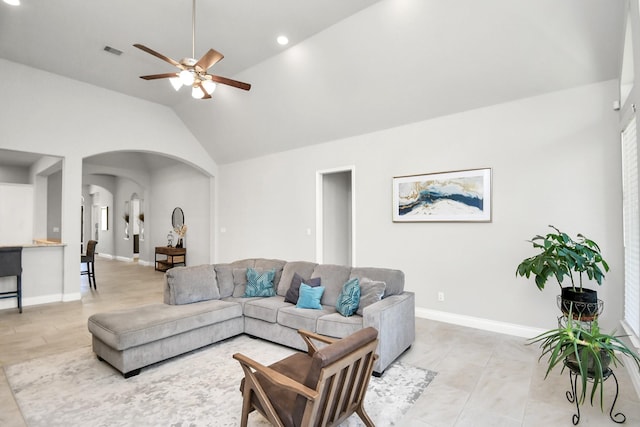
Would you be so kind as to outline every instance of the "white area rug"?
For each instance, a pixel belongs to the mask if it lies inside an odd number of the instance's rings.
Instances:
[[[9,383],[27,424],[31,427],[48,426],[239,426],[242,401],[239,386],[243,373],[239,363],[232,358],[232,354],[240,352],[265,364],[270,364],[294,352],[290,349],[243,335],[143,369],[140,375],[125,380],[121,374],[107,364],[99,361],[89,347],[4,367]],[[394,363],[380,379],[372,376],[364,407],[378,427],[399,425],[402,417],[417,399],[435,376],[434,372],[400,363]],[[249,419],[249,426],[267,426],[266,420],[254,412]],[[355,414],[342,424],[349,427],[363,425]]]

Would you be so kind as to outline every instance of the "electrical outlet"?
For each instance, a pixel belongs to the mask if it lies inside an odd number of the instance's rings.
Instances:
[[[441,291],[439,292],[438,293],[438,301],[442,302],[443,301],[445,300],[444,294],[445,293]]]

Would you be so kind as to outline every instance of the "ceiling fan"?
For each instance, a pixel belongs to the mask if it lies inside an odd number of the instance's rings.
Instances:
[[[210,99],[217,83],[224,84],[248,91],[251,87],[250,84],[215,75],[208,74],[206,70],[224,58],[223,54],[213,49],[209,49],[199,60],[194,59],[195,55],[195,32],[196,0],[193,0],[192,15],[192,57],[184,58],[179,61],[174,60],[141,44],[132,45],[160,59],[173,65],[182,71],[177,72],[140,76],[143,80],[151,80],[169,78],[172,85],[177,92],[183,85],[192,87],[192,97],[200,99]]]

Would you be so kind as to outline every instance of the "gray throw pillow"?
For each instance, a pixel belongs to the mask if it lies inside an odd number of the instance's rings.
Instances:
[[[247,280],[246,277],[247,268],[233,268],[233,278],[234,288],[232,296],[238,298],[243,297],[245,293]]]
[[[321,278],[319,277],[311,279],[306,280],[295,272],[289,289],[286,293],[284,301],[290,303],[297,304],[299,297],[299,292],[301,283],[304,283],[311,287],[316,287],[321,285]]]
[[[381,300],[384,294],[386,287],[386,283],[381,281],[374,281],[368,278],[362,278],[360,281],[360,299],[359,306],[356,312],[359,315],[363,315],[363,311],[366,307],[375,303],[376,302]]]
[[[182,267],[178,267],[168,270],[166,274],[167,285],[169,289],[173,304],[179,305],[220,298],[219,290],[216,281],[216,275],[213,265],[199,265],[201,266]]]
[[[215,266],[216,276],[221,298],[224,298],[232,296],[234,290],[233,275],[233,267],[229,264],[216,264]]]

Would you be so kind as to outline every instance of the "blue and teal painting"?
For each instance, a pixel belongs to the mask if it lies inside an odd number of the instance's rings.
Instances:
[[[398,214],[403,217],[414,216],[434,216],[443,217],[474,216],[480,214],[484,211],[483,182],[483,176],[473,176],[439,180],[418,181],[402,183],[399,184],[399,197]]]

